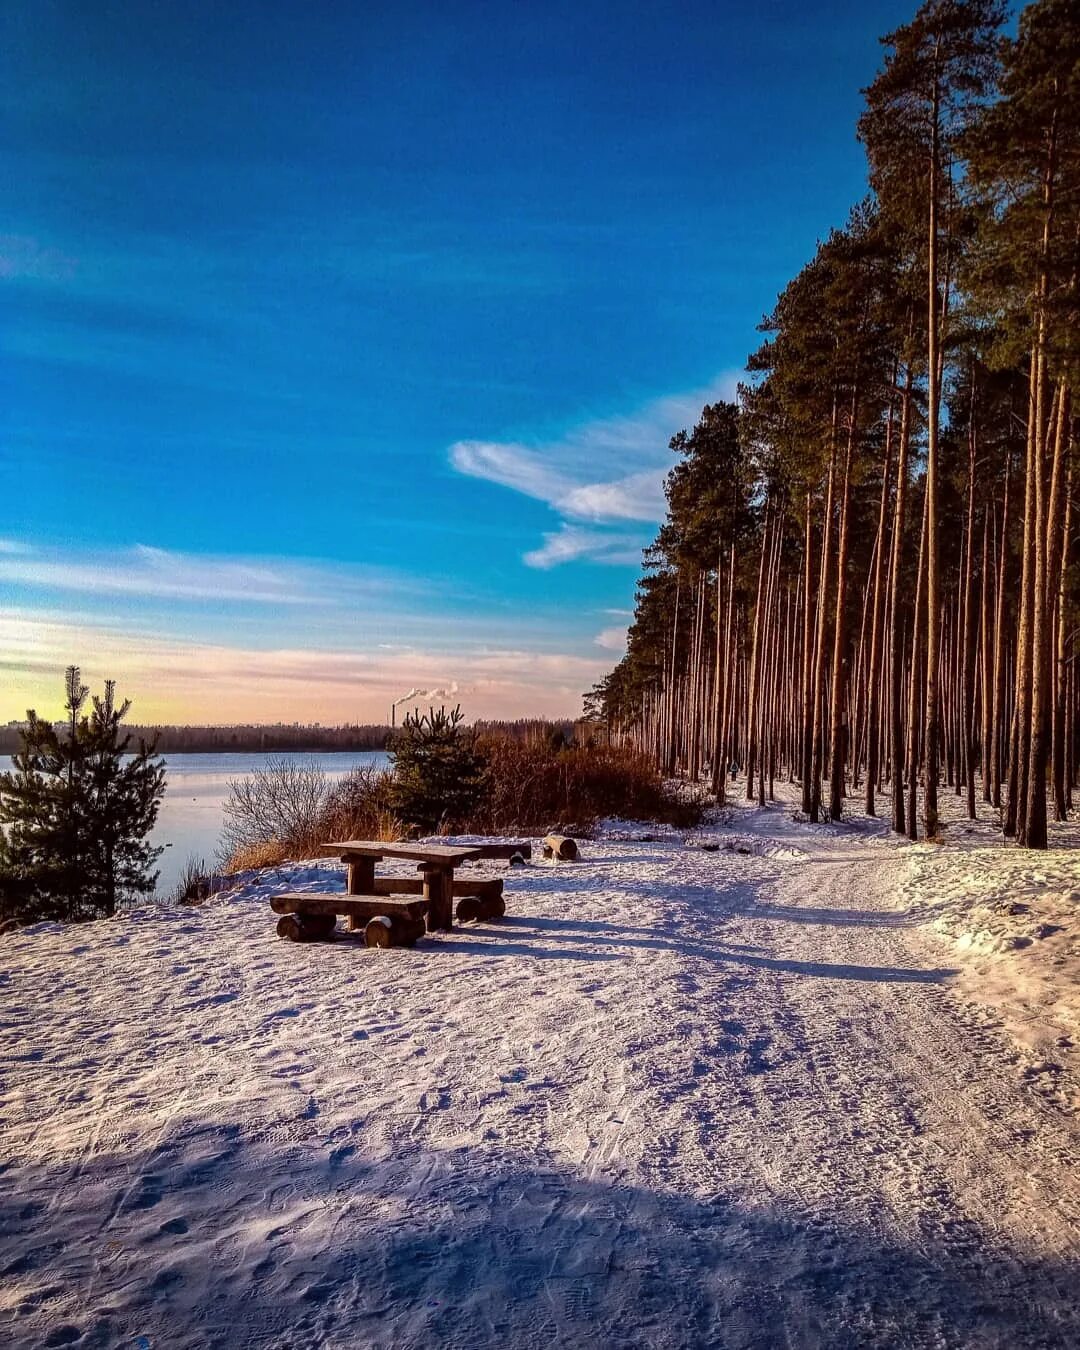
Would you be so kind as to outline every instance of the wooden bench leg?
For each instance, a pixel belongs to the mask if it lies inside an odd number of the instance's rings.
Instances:
[[[502,896],[493,893],[480,896],[467,896],[460,900],[457,907],[457,918],[460,923],[472,922],[478,919],[491,920],[502,918],[506,912],[506,904]]]
[[[364,926],[366,946],[386,948],[393,947],[412,947],[425,930],[423,920],[396,915],[372,917]]]
[[[332,935],[336,926],[336,916],[324,914],[307,914],[302,912],[283,916],[278,921],[276,930],[279,937],[296,942],[304,942],[328,940]]]
[[[348,895],[369,895],[374,892],[375,862],[374,858],[366,858],[362,857],[348,863],[347,872],[346,890]]]
[[[493,895],[483,898],[481,903],[482,907],[481,912],[483,918],[489,920],[502,918],[506,912],[506,903],[502,895]]]
[[[445,869],[424,865],[423,872],[424,885],[423,896],[428,903],[427,922],[428,931],[450,931],[452,927],[452,915],[453,897],[452,872]]]

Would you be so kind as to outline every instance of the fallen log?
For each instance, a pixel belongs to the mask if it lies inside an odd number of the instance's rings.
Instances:
[[[549,834],[543,839],[543,852],[545,858],[554,858],[560,860],[575,860],[578,856],[578,848],[574,839],[568,836]]]
[[[511,859],[516,855],[520,854],[523,859],[529,859],[532,855],[531,843],[523,841],[507,842],[490,843],[468,846],[476,849],[480,857],[491,859]]]

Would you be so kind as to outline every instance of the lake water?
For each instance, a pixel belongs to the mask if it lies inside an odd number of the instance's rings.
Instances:
[[[341,778],[359,765],[385,765],[389,759],[384,751],[298,754],[228,753],[164,754],[167,772],[167,788],[152,838],[164,850],[157,865],[160,872],[158,892],[166,896],[174,887],[189,858],[196,857],[213,867],[223,823],[223,805],[228,794],[230,781],[250,774],[266,766],[270,758],[319,767],[330,779]],[[0,756],[0,771],[11,769],[10,757]]]

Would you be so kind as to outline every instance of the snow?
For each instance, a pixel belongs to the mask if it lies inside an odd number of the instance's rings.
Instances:
[[[19,1346],[810,1346],[1074,1346],[1080,1343],[1080,1185],[1077,1178],[1076,943],[1080,853],[1025,855],[954,823],[945,846],[902,843],[865,818],[819,828],[795,820],[787,791],[780,803],[686,835],[645,823],[609,822],[573,862],[506,869],[507,920],[428,937],[413,950],[368,951],[351,938],[303,946],[278,941],[267,899],[274,891],[341,886],[340,867],[322,862],[251,875],[201,908],[152,908],[76,929],[47,924],[1,939],[0,1336]]]

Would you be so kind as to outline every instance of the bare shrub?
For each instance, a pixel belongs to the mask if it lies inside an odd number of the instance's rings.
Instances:
[[[338,839],[357,838],[391,841],[402,837],[404,827],[392,809],[392,775],[386,770],[370,764],[356,768],[330,788],[320,821],[323,839]]]
[[[242,778],[231,780],[224,808],[225,823],[222,836],[221,854],[226,860],[226,870],[238,870],[230,864],[241,851],[268,845],[278,846],[286,857],[298,858],[312,855],[324,838],[323,818],[329,792],[326,774],[315,764],[296,763],[280,758],[272,758],[266,767]]]

